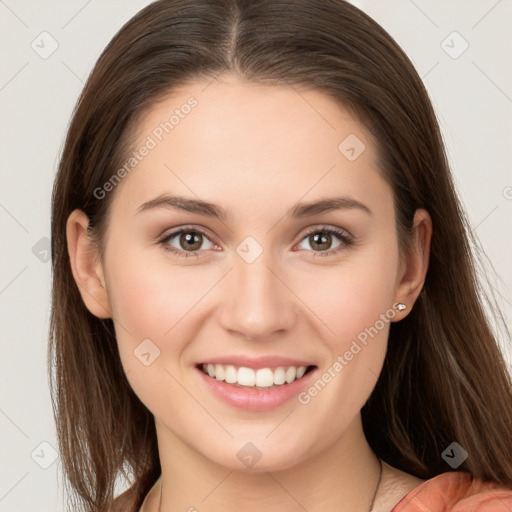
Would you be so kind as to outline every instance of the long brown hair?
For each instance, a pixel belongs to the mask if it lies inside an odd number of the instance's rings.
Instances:
[[[116,479],[123,474],[131,479],[130,504],[125,510],[137,510],[161,472],[153,416],[132,391],[120,362],[112,319],[98,319],[86,309],[72,275],[66,247],[66,220],[73,210],[80,207],[91,220],[91,229],[101,249],[109,209],[115,190],[99,201],[93,192],[110,178],[126,158],[138,119],[148,108],[178,86],[199,78],[212,78],[224,72],[235,72],[252,82],[288,86],[305,85],[326,93],[355,114],[376,137],[380,171],[393,188],[400,245],[407,245],[416,208],[426,208],[432,217],[433,231],[429,269],[421,295],[407,318],[391,325],[388,353],[377,385],[362,411],[364,431],[373,450],[390,465],[425,479],[449,470],[441,454],[455,440],[470,454],[459,470],[512,487],[512,385],[505,361],[484,310],[484,296],[478,280],[472,246],[475,242],[454,189],[438,124],[426,90],[409,59],[385,30],[360,10],[341,0],[159,0],[144,8],[121,28],[100,56],[76,105],[63,150],[52,196],[52,252],[53,286],[49,359],[50,377],[62,464],[74,498],[73,510],[106,511],[112,508]]]

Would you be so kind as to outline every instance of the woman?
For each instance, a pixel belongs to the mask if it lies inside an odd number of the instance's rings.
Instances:
[[[104,51],[87,82],[70,124],[54,189],[52,211],[53,301],[50,348],[54,404],[63,466],[75,500],[72,510],[165,512],[179,510],[352,510],[365,511],[462,510],[509,511],[512,507],[512,388],[510,375],[484,312],[471,252],[472,236],[454,190],[439,130],[428,96],[413,66],[391,37],[365,14],[344,1],[160,0],[143,9],[119,31]],[[129,489],[115,499],[116,479],[122,474],[131,481]]]

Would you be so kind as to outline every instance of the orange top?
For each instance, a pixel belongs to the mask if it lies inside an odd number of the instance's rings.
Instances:
[[[493,482],[485,482],[473,477],[469,472],[445,472],[425,481],[415,488],[400,500],[390,512],[512,512],[512,489],[508,489]],[[125,512],[133,510],[133,505],[129,495],[130,488],[117,498],[111,512]],[[146,497],[139,512],[143,511],[150,497],[156,499],[158,491],[157,486],[153,486]]]
[[[390,512],[512,512],[512,490],[504,487],[494,482],[484,482],[467,472],[445,472],[423,482],[400,500]]]

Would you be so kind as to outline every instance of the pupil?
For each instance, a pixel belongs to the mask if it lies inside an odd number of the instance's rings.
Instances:
[[[200,239],[201,234],[193,232],[192,231],[193,235],[189,233],[183,234],[181,238],[182,238],[181,242],[182,241],[183,246],[187,246],[192,249],[197,249],[201,246]]]
[[[325,249],[327,247],[318,247],[326,244],[329,245],[328,242],[330,241],[331,235],[326,233],[315,233],[313,237],[313,242],[312,247],[316,246],[321,249]]]

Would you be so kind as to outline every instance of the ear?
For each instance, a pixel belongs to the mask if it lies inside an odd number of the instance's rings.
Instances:
[[[87,230],[89,223],[87,215],[82,210],[74,210],[70,215],[67,221],[66,231],[68,252],[73,276],[86,306],[91,313],[99,318],[111,318],[111,310],[104,278],[103,268],[98,254],[97,245]]]
[[[414,237],[413,238],[412,246],[406,249],[404,253],[399,280],[395,292],[395,303],[400,303],[404,304],[408,307],[402,311],[397,311],[395,318],[397,320],[404,318],[412,308],[420,293],[424,284],[429,262],[430,246],[432,235],[432,222],[429,213],[423,209],[418,209],[415,213],[413,224]]]

